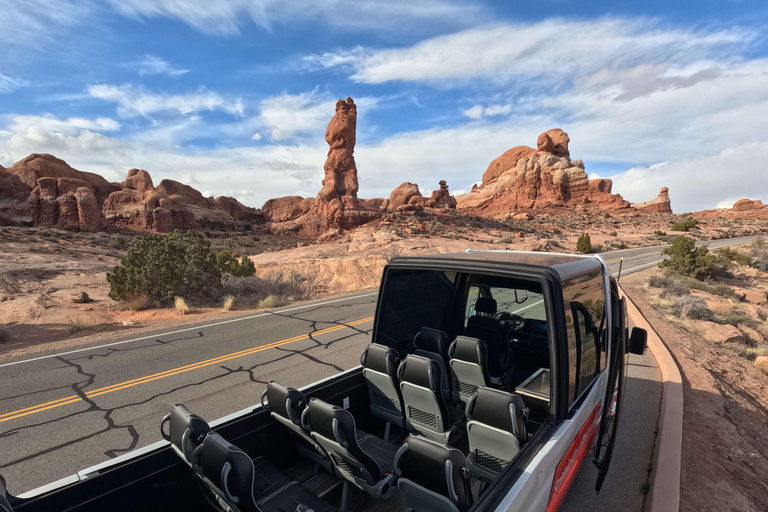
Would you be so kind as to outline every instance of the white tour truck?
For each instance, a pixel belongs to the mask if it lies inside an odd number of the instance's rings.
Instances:
[[[253,407],[209,423],[179,404],[158,422],[164,440],[19,497],[7,496],[0,484],[0,511],[263,511],[523,511],[550,512],[558,509],[582,462],[589,457],[599,469],[595,489],[599,491],[610,465],[622,403],[628,353],[644,353],[647,333],[635,327],[629,334],[625,304],[602,257],[506,251],[469,251],[461,253],[395,258],[384,269],[370,345],[361,353],[361,365],[298,390],[271,381]]]

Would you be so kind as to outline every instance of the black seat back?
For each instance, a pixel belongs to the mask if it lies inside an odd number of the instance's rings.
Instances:
[[[375,485],[384,477],[375,460],[361,448],[357,436],[357,431],[355,421],[351,413],[343,408],[329,404],[317,398],[311,398],[307,409],[302,416],[302,423],[308,427],[314,440],[323,447],[330,456],[337,474],[341,478],[348,480],[363,488],[369,488]]]
[[[444,439],[444,434],[451,426],[451,421],[447,405],[441,392],[441,369],[437,362],[425,357],[409,354],[400,365],[398,371],[398,376],[405,409],[406,425],[409,430],[416,431],[435,439]]]
[[[300,454],[312,462],[330,470],[330,459],[325,451],[311,436],[301,423],[301,416],[307,405],[307,399],[301,392],[293,388],[284,386],[274,381],[270,381],[266,389],[262,394],[262,405],[270,412],[271,416],[290,430],[297,443],[297,447]]]
[[[369,395],[371,414],[376,417],[383,419],[400,427],[404,428],[404,417],[402,400],[396,374],[399,361],[397,352],[393,349],[379,344],[370,344],[363,352],[361,356],[361,363],[363,367],[363,376],[365,377]]]
[[[398,485],[407,510],[418,512],[436,511],[441,512],[464,512],[473,504],[468,482],[463,473],[466,462],[464,455],[458,449],[449,447],[423,437],[411,435],[405,441],[395,457],[395,470],[398,476]]]
[[[170,413],[164,417],[161,426],[161,433],[164,439],[171,442],[172,449],[186,462],[191,465],[191,458],[194,451],[203,441],[205,437],[211,430],[207,422],[197,415],[191,412],[183,404],[176,404],[171,409]],[[164,427],[168,422],[168,434],[165,433]]]
[[[478,387],[488,386],[490,379],[487,369],[487,349],[485,343],[480,339],[463,336],[457,336],[450,346],[449,351],[451,372],[453,380],[453,387],[454,401],[461,401],[466,402],[474,393]]]
[[[7,498],[5,482],[4,478],[0,475],[0,512],[14,512]]]
[[[497,310],[497,303],[493,298],[479,297],[475,304],[475,314],[468,319],[465,334],[470,337],[478,338],[484,341],[487,349],[488,367],[489,374],[494,377],[499,377],[506,371],[509,347],[507,332],[499,320],[493,317]]]
[[[449,347],[449,341],[445,332],[435,329],[423,327],[414,337],[414,354],[431,359],[438,363],[442,371],[441,389],[446,402],[452,402],[453,398],[451,390],[448,349]]]
[[[243,451],[227,441],[217,433],[210,433],[205,438],[203,442],[194,452],[192,458],[192,467],[195,472],[215,495],[232,509],[241,512],[260,512],[253,497],[259,491],[254,489],[254,467],[251,458]]]
[[[521,397],[516,394],[486,387],[480,387],[466,405],[467,428],[470,450],[468,463],[473,477],[488,481],[493,480],[509,463],[517,454],[527,439],[527,430],[526,425],[527,409]]]

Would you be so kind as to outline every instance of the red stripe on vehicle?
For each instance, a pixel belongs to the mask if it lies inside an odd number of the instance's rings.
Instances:
[[[599,414],[600,403],[594,409],[585,423],[581,428],[561,460],[556,469],[549,500],[546,512],[554,512],[558,509],[564,498],[583,460],[591,445],[597,430],[599,423]]]

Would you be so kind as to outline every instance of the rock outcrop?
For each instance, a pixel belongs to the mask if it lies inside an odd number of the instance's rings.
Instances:
[[[269,200],[263,205],[261,209],[266,221],[278,223],[295,220],[307,214],[312,210],[315,200],[314,198],[304,198],[300,196],[287,196],[279,198],[274,198]]]
[[[29,200],[32,188],[25,183],[17,176],[8,172],[4,167],[0,171],[0,225],[10,225],[16,222],[23,224],[32,225],[34,221],[35,214],[33,205]]]
[[[612,181],[607,179],[589,180],[581,160],[571,161],[568,147],[569,139],[568,134],[559,129],[552,129],[538,136],[537,149],[521,146],[511,149],[493,161],[483,176],[482,185],[474,188],[470,193],[457,197],[458,207],[482,215],[506,215],[515,210],[524,210],[567,205],[572,206],[593,203],[602,208],[610,210],[621,210],[630,208],[630,204],[619,195],[611,193]]]
[[[657,197],[651,201],[638,203],[632,203],[632,207],[645,213],[650,213],[671,214],[673,213],[667,187],[663,187]]]
[[[423,208],[425,202],[424,198],[420,192],[417,184],[409,182],[404,182],[392,191],[389,198],[386,202],[386,209],[391,212],[401,211],[404,209],[416,209]]]
[[[746,219],[768,219],[768,205],[763,204],[760,200],[741,199],[735,202],[732,208],[722,208],[705,210],[689,214],[691,217],[700,218]]]
[[[37,185],[32,191],[28,200],[33,206],[35,211],[34,224],[36,226],[86,232],[97,232],[105,230],[107,226],[106,218],[100,209],[92,186],[89,182],[71,177],[39,177],[37,181]]]
[[[439,180],[439,188],[433,192],[429,200],[426,201],[426,206],[433,208],[438,207],[453,209],[455,209],[457,204],[455,197],[450,194],[446,180]]]

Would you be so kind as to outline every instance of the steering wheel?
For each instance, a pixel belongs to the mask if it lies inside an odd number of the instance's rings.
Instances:
[[[521,330],[524,326],[525,320],[522,316],[513,314],[505,311],[502,311],[493,316],[495,318],[503,322],[508,325],[511,329],[516,330]]]

